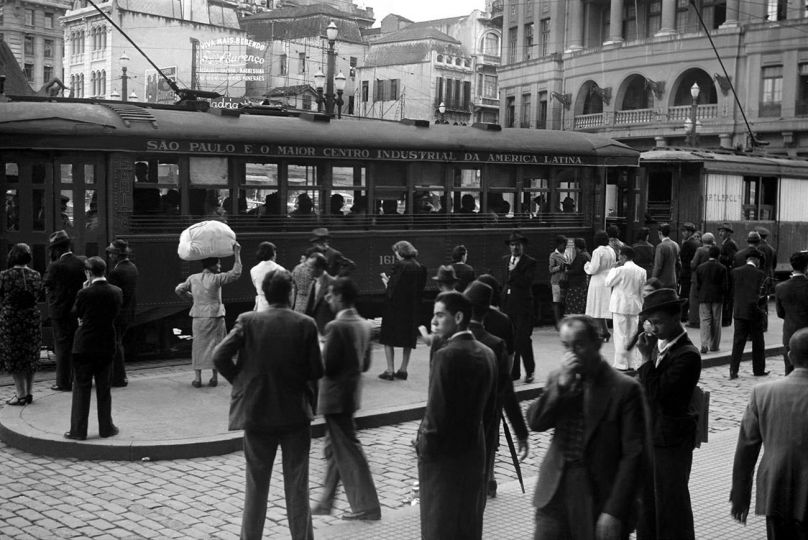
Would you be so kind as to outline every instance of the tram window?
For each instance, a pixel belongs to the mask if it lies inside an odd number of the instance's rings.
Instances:
[[[189,164],[190,181],[191,185],[220,186],[228,186],[228,163],[226,158],[206,158],[191,157]]]
[[[32,189],[32,230],[37,231],[45,231],[45,202],[44,190],[40,189]]]
[[[546,175],[536,176],[523,178],[524,190],[522,201],[522,213],[528,215],[532,218],[539,218],[551,212],[550,187],[550,182]]]
[[[97,201],[97,190],[85,190],[85,229],[89,232],[97,230],[99,223]]]
[[[742,219],[750,221],[767,221],[775,219],[775,215],[777,196],[777,177],[743,177],[743,201],[742,210],[743,214]]]
[[[487,210],[487,214],[496,221],[513,218],[516,196],[514,191],[493,190],[488,193]]]
[[[6,183],[18,183],[19,179],[19,167],[17,163],[11,162],[7,162],[5,165],[5,179]]]
[[[411,176],[420,184],[426,186],[439,186],[442,190],[445,180],[445,165],[438,163],[412,163],[410,170]],[[406,169],[404,166],[400,168]]]
[[[442,187],[438,186],[415,186],[413,194],[413,214],[419,215],[436,214],[445,214],[452,211],[452,202],[448,192],[444,191]]]
[[[290,164],[287,168],[288,184],[288,189],[287,211],[289,216],[298,218],[303,217],[315,217],[322,203],[322,197],[317,166]]]
[[[487,170],[485,181],[487,188],[497,187],[495,188],[515,188],[516,184],[516,169],[513,167],[492,166]]]
[[[380,217],[383,217],[383,221],[387,221],[404,215],[406,211],[406,192],[385,190],[376,190],[376,208],[374,213]]]
[[[134,164],[133,203],[133,215],[152,215],[157,214],[178,215],[180,211],[180,193],[178,189],[179,177],[179,167],[177,159],[137,159]]]
[[[329,214],[338,217],[351,215],[355,217],[367,214],[367,195],[365,190],[366,182],[366,168],[359,166],[331,167],[332,187],[329,203]]]
[[[245,163],[245,184],[239,195],[238,208],[240,213],[245,213],[262,217],[276,215],[281,215],[280,196],[278,190],[278,165],[274,163]]]
[[[224,188],[208,188],[206,189],[197,188],[189,190],[189,209],[192,216],[197,218],[214,219],[222,219],[226,213],[223,207],[223,202],[229,195],[229,190]]]
[[[460,214],[476,214],[479,208],[478,205],[480,199],[481,183],[480,169],[455,169],[453,177],[453,200],[454,212]]]
[[[581,193],[579,180],[576,179],[572,180],[562,180],[558,182],[557,190],[559,203],[557,209],[564,213],[572,213],[581,212],[580,203],[580,197]]]
[[[60,193],[60,202],[59,217],[55,228],[66,230],[69,234],[73,227],[74,217],[74,203],[72,199],[73,194],[72,190],[62,190]]]
[[[84,180],[85,184],[95,184],[95,172],[93,164],[84,164]]]
[[[6,231],[20,231],[20,219],[19,194],[16,189],[8,189],[6,192],[5,205],[6,227]]]
[[[73,163],[61,163],[60,166],[60,182],[64,184],[68,184],[73,183]]]

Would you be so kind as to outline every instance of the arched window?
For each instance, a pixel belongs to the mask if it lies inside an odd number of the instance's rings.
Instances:
[[[444,59],[443,55],[439,54],[438,53],[436,61],[439,62],[443,62],[444,60]]]
[[[492,32],[487,34],[483,37],[482,46],[482,53],[486,55],[495,56],[500,56],[500,36]]]
[[[102,50],[106,49],[107,43],[107,31],[105,26],[101,26],[100,28],[99,26],[100,36],[100,49]]]
[[[94,70],[91,74],[92,95],[97,97],[98,93],[97,80],[96,72]]]
[[[84,74],[80,74],[79,76],[78,85],[78,93],[77,97],[82,98],[84,97]]]
[[[100,73],[100,86],[101,88],[100,93],[101,97],[106,95],[106,73],[103,69]]]

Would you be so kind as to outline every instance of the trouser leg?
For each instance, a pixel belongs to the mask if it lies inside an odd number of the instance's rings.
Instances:
[[[283,434],[280,439],[282,447],[282,461],[287,518],[292,540],[313,540],[313,529],[309,503],[309,454],[311,442],[311,432],[310,427],[307,423],[303,428]]]
[[[352,511],[357,512],[375,511],[380,508],[379,502],[374,482],[361,444],[357,437],[355,424],[352,414],[340,414],[338,415],[326,415],[326,422],[332,441],[332,453]]]
[[[763,319],[761,318],[757,320],[750,321],[750,331],[752,339],[752,344],[753,348],[752,353],[753,373],[758,375],[765,372],[765,345],[763,325]]]
[[[319,506],[330,510],[333,506],[340,478],[339,472],[334,455],[333,446],[333,439],[328,421],[328,415],[326,415],[326,432],[324,448],[324,455],[326,462],[326,469],[323,490],[319,503]]]
[[[111,413],[111,407],[110,374],[112,370],[112,359],[106,356],[102,356],[95,359],[94,375],[95,379],[97,403],[97,412],[100,435],[106,435],[110,434],[114,426]]]
[[[111,372],[111,383],[114,385],[122,385],[127,378],[125,368],[125,355],[124,340],[127,329],[127,325],[116,325],[116,349],[113,364],[113,368]]]
[[[692,464],[692,444],[685,444],[673,447],[655,447],[653,472],[654,478],[654,493],[656,512],[656,531],[658,540],[691,540],[695,539],[693,517],[688,483]]]
[[[534,356],[532,348],[532,318],[530,314],[521,314],[514,317],[515,333],[515,359],[511,374],[518,379],[520,372],[520,366],[516,359],[520,358],[525,367],[526,375],[532,375],[535,370],[535,365]]]
[[[699,325],[700,331],[700,342],[702,348],[709,348],[712,342],[713,321],[711,304],[707,303],[699,303],[699,315],[700,321]]]
[[[75,372],[75,376],[73,380],[73,390],[71,412],[71,425],[70,432],[76,436],[86,436],[92,388],[93,370],[92,360],[81,355],[76,355]]]
[[[271,474],[279,440],[276,435],[246,430],[245,429],[243,441],[246,465],[246,474],[245,497],[241,533],[241,540],[261,540],[266,517],[267,501]]]
[[[712,319],[712,342],[710,348],[712,351],[716,351],[720,348],[720,344],[722,335],[722,329],[723,303],[711,303]]]
[[[54,349],[56,365],[56,385],[68,389],[72,387],[73,373],[73,363],[72,356],[73,339],[77,326],[77,322],[72,318],[65,318],[51,320],[54,343]]]
[[[730,366],[730,373],[734,375],[738,373],[741,360],[749,331],[749,322],[742,319],[734,319],[734,326],[733,343]]]

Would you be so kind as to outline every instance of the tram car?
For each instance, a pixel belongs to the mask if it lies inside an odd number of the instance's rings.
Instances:
[[[726,222],[732,226],[735,238],[740,247],[744,247],[747,232],[763,227],[770,232],[768,241],[778,252],[775,271],[777,277],[784,278],[792,271],[788,260],[792,253],[808,248],[808,161],[779,156],[722,150],[661,148],[642,152],[640,172],[637,177],[636,192],[640,200],[637,206],[645,211],[633,224],[635,230],[642,220],[652,223],[670,222],[678,233],[683,222],[693,222],[699,230],[716,233],[719,226]]]
[[[469,261],[479,273],[490,272],[502,277],[509,233],[516,227],[529,237],[528,253],[540,261],[535,290],[549,304],[547,259],[556,234],[591,238],[594,230],[605,226],[604,199],[606,185],[636,175],[639,152],[607,138],[581,133],[519,129],[500,130],[496,125],[455,126],[433,125],[425,121],[336,120],[320,114],[290,114],[266,108],[212,109],[203,101],[170,105],[50,98],[0,97],[0,184],[7,197],[0,219],[0,265],[12,244],[25,241],[33,247],[35,269],[46,270],[48,237],[54,230],[67,229],[77,254],[98,255],[113,238],[127,239],[140,273],[137,295],[137,324],[164,328],[139,341],[154,341],[182,321],[189,306],[173,294],[175,285],[200,268],[177,258],[178,234],[191,224],[208,219],[223,219],[238,234],[246,274],[260,241],[272,241],[278,248],[278,263],[292,270],[308,247],[313,228],[328,227],[332,245],[358,264],[353,274],[363,292],[361,308],[367,317],[379,316],[384,294],[380,273],[389,271],[394,259],[391,244],[406,238],[420,251],[418,259],[433,276],[439,265],[449,263],[452,247],[462,243],[469,249]],[[230,317],[251,308],[255,292],[247,276],[222,290]],[[228,269],[233,259],[222,261]]]

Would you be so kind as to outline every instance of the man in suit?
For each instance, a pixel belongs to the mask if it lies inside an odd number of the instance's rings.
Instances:
[[[764,264],[761,268],[773,282],[774,279],[774,272],[777,266],[777,253],[773,246],[767,240],[770,234],[769,230],[764,227],[755,227],[761,239],[758,248],[764,253]]]
[[[766,257],[765,252],[760,248],[761,242],[760,234],[755,230],[747,233],[747,247],[737,252],[734,261],[734,269],[744,265],[749,253],[753,250],[757,250],[761,255],[761,260],[759,266],[769,280],[770,272],[768,268],[769,262]],[[762,320],[762,328],[764,333],[768,330],[768,294],[771,287],[768,280],[765,286],[765,290],[761,290],[761,302],[760,307],[764,313]]]
[[[49,248],[52,262],[48,267],[43,282],[46,290],[53,337],[56,366],[56,381],[52,389],[58,391],[71,391],[73,380],[72,352],[74,336],[77,326],[77,319],[72,310],[78,291],[82,288],[85,278],[85,265],[82,259],[73,254],[70,237],[65,230],[59,230],[49,236]]]
[[[762,304],[765,300],[766,275],[759,267],[763,257],[762,253],[755,249],[746,253],[746,264],[732,270],[732,278],[734,294],[734,331],[732,352],[730,364],[730,379],[737,378],[742,355],[747,339],[751,336],[753,349],[752,354],[753,372],[755,376],[766,376],[769,372],[765,370],[765,349],[763,325],[763,317],[766,316],[762,308]]]
[[[310,424],[316,404],[316,381],[324,374],[316,325],[311,318],[292,310],[289,305],[292,282],[289,272],[279,270],[264,277],[263,290],[271,309],[259,312],[251,311],[240,314],[232,330],[214,351],[214,363],[217,369],[233,386],[229,420],[229,430],[244,430],[244,449],[246,464],[245,504],[242,521],[241,538],[245,540],[257,540],[262,537],[266,515],[267,499],[272,468],[278,446],[282,449],[287,518],[293,540],[313,540],[313,533],[309,502],[309,454],[311,442]]]
[[[125,387],[128,383],[125,368],[125,359],[128,355],[125,351],[125,338],[128,327],[133,322],[136,308],[136,292],[138,273],[136,265],[129,259],[130,249],[126,240],[116,239],[106,249],[110,262],[113,267],[108,276],[109,283],[120,288],[123,294],[123,304],[120,312],[115,322],[116,336],[116,351],[113,364],[111,387]]]
[[[538,262],[533,258],[525,254],[525,248],[529,240],[520,232],[514,231],[506,242],[510,250],[510,254],[503,262],[506,269],[503,284],[503,310],[511,319],[514,325],[515,337],[515,352],[512,370],[512,380],[520,379],[521,363],[525,364],[525,383],[531,383],[534,379],[535,364],[531,338],[533,329],[534,308],[532,287]]]
[[[327,324],[323,349],[324,377],[320,386],[319,401],[319,412],[324,415],[327,433],[325,452],[327,463],[324,491],[318,505],[311,511],[315,515],[327,515],[331,512],[339,481],[342,481],[352,511],[343,515],[341,519],[354,520],[379,520],[381,516],[380,504],[370,470],[360,442],[357,437],[353,413],[359,408],[361,393],[361,374],[369,369],[371,360],[370,347],[371,328],[369,323],[359,315],[354,306],[359,294],[358,286],[349,278],[343,277],[335,280],[326,297],[331,308],[336,315],[335,319]]]
[[[499,445],[499,428],[503,410],[506,414],[516,433],[520,461],[526,458],[529,451],[527,427],[514,391],[511,374],[510,356],[505,341],[486,330],[483,323],[490,310],[490,303],[493,291],[490,286],[479,281],[473,281],[462,294],[472,303],[472,311],[469,329],[477,340],[488,347],[494,352],[496,360],[496,395],[497,403],[494,421],[489,430],[487,441],[488,456],[487,461],[487,495],[492,498],[496,496],[497,484],[494,474],[496,451]]]
[[[356,263],[352,260],[344,256],[341,252],[330,246],[330,234],[327,228],[317,228],[312,231],[312,237],[309,239],[313,249],[322,253],[325,257],[327,262],[326,271],[330,276],[345,276],[350,274],[356,267]]]
[[[327,261],[324,255],[318,252],[313,252],[309,257],[307,262],[312,270],[313,279],[309,293],[305,314],[310,316],[315,320],[319,334],[324,335],[326,324],[334,319],[334,314],[326,299],[326,295],[330,286],[334,281],[333,277],[327,273]]]
[[[637,516],[636,502],[642,483],[643,472],[647,469],[648,451],[642,390],[636,380],[617,373],[600,354],[599,325],[589,316],[570,316],[561,322],[560,337],[565,350],[560,369],[551,372],[540,398],[530,406],[527,415],[530,428],[535,431],[556,430],[541,467],[533,502],[536,509],[536,540],[544,540],[568,538],[585,539],[604,538],[628,539]]]
[[[652,277],[658,278],[662,283],[662,287],[677,290],[678,277],[681,271],[680,248],[678,244],[670,238],[671,226],[667,223],[660,225],[658,233],[660,241],[655,250],[654,267],[652,273]]]
[[[679,296],[684,299],[688,299],[688,302],[683,306],[682,313],[683,322],[687,322],[694,319],[689,314],[691,307],[694,311],[699,309],[696,305],[690,306],[689,302],[692,279],[692,275],[691,262],[700,243],[694,236],[696,229],[695,225],[691,222],[685,222],[682,226],[681,231],[681,235],[680,265],[681,271],[679,282]]]
[[[467,247],[461,244],[453,248],[451,256],[452,258],[452,266],[458,281],[455,287],[457,291],[462,293],[466,288],[475,278],[475,272],[472,266],[467,264],[468,252]]]
[[[732,517],[745,525],[751,502],[752,479],[761,445],[766,447],[757,475],[756,515],[766,515],[768,540],[808,540],[808,454],[805,450],[805,443],[808,439],[808,422],[803,421],[808,415],[808,329],[800,329],[792,335],[789,344],[791,362],[795,369],[785,378],[753,387],[742,421],[735,456],[730,498]]]
[[[706,354],[709,350],[713,352],[718,351],[721,338],[723,304],[729,289],[729,279],[726,267],[718,261],[720,250],[718,246],[710,245],[708,249],[708,259],[697,267],[693,275],[693,281],[699,308],[700,322],[701,354]]]
[[[638,540],[694,540],[693,516],[688,485],[698,424],[698,415],[691,412],[690,403],[701,373],[701,359],[698,349],[693,345],[681,323],[681,301],[674,290],[663,288],[646,295],[640,316],[646,318],[651,327],[651,332],[642,334],[637,343],[646,361],[638,370],[639,380],[644,389],[648,409],[654,456],[652,474],[647,475],[642,497],[643,507],[638,527]]]
[[[606,280],[606,285],[612,288],[609,307],[613,317],[614,355],[613,367],[621,371],[632,371],[639,366],[639,353],[635,347],[627,348],[636,332],[639,324],[639,313],[642,307],[642,290],[646,280],[646,271],[633,263],[634,251],[632,247],[624,245],[620,249],[619,265],[609,271]]]
[[[635,264],[646,270],[646,275],[650,277],[653,271],[655,255],[655,246],[648,241],[650,233],[649,228],[643,227],[637,235],[637,239],[635,243],[632,247],[635,252]]]
[[[805,274],[808,270],[808,251],[802,251],[792,254],[790,261],[793,271],[790,277],[787,281],[778,284],[775,289],[776,309],[778,317],[784,319],[783,326],[783,343],[785,347],[784,360],[787,375],[794,369],[789,358],[788,348],[791,336],[799,329],[808,327],[808,278]]]
[[[730,274],[734,267],[735,256],[738,250],[737,243],[733,240],[732,235],[734,231],[730,223],[724,222],[719,227],[718,232],[720,240],[720,251],[719,262],[725,266]],[[730,279],[729,284],[730,289],[727,294],[726,300],[723,306],[722,319],[722,326],[728,327],[732,324],[734,293],[734,283]]]
[[[695,282],[695,272],[698,267],[709,259],[709,251],[710,247],[715,245],[715,237],[712,233],[706,232],[702,235],[701,239],[702,245],[696,251],[690,263],[691,273],[691,284]],[[700,304],[695,287],[691,285],[689,302],[698,307],[694,310],[688,310],[688,326],[693,327],[700,327]]]
[[[435,301],[432,323],[432,331],[446,343],[433,356],[426,407],[416,442],[419,472],[421,531],[423,540],[468,539],[481,539],[486,478],[486,439],[487,427],[493,425],[496,414],[496,361],[493,351],[477,341],[468,329],[472,304],[460,293],[454,291],[439,294]]]
[[[109,283],[105,277],[106,263],[99,257],[91,257],[86,262],[86,275],[89,285],[77,293],[74,309],[78,324],[73,343],[74,376],[71,415],[71,428],[63,437],[75,440],[86,440],[93,378],[96,386],[97,408],[100,437],[104,438],[116,435],[120,432],[113,422],[111,414],[111,406],[110,377],[116,348],[115,321],[120,311],[123,301],[123,294],[121,289]]]

